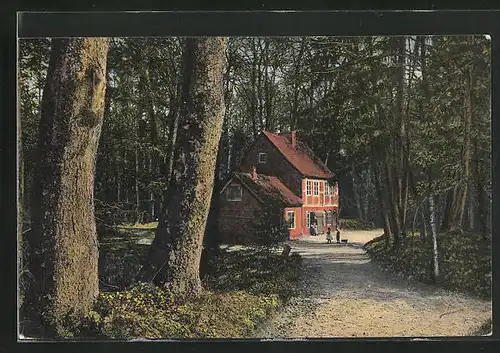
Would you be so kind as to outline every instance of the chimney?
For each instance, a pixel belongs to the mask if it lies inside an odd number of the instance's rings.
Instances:
[[[296,131],[291,131],[291,135],[290,140],[292,141],[290,141],[293,148],[296,148]]]
[[[256,180],[257,179],[257,175],[256,168],[257,167],[253,166],[251,168],[251,178],[252,180]]]

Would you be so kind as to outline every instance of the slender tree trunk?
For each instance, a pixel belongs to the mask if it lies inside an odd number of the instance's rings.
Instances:
[[[98,277],[97,268],[98,250],[94,206],[94,180],[96,153],[103,120],[108,40],[100,38],[52,39],[52,50],[44,94],[39,134],[39,141],[33,204],[33,234],[30,238],[31,255],[30,268],[36,280],[30,291],[30,301],[39,311],[43,325],[48,330],[47,335],[66,335],[64,318],[68,316],[76,320],[91,308],[98,294]]]
[[[252,120],[253,133],[254,141],[260,132],[257,123],[257,95],[256,91],[257,71],[257,50],[255,44],[255,39],[252,38],[252,53],[253,57],[252,57],[251,80],[251,90],[252,88],[251,96],[251,100],[250,113]]]
[[[25,254],[23,250],[24,246],[23,232],[24,206],[24,191],[25,187],[24,185],[25,181],[24,172],[24,159],[23,152],[22,131],[21,120],[19,116],[17,123],[17,136],[18,140],[17,151],[18,168],[17,172],[18,174],[17,181],[18,179],[17,188],[17,258],[19,262],[19,266],[18,269],[22,271],[25,269]],[[20,295],[19,302],[24,299],[26,293],[22,292]],[[21,273],[18,273],[18,276],[21,276]]]
[[[488,230],[487,223],[487,209],[489,209],[486,201],[484,189],[484,183],[482,175],[482,171],[480,167],[480,158],[477,141],[477,136],[474,140],[474,166],[473,170],[475,182],[475,189],[477,197],[478,223],[480,233],[483,235],[483,239],[486,239]]]
[[[182,120],[179,126],[179,141],[176,151],[176,164],[168,191],[166,214],[158,226],[147,259],[136,280],[148,282],[154,280],[156,284],[165,284],[180,295],[201,289],[199,270],[203,236],[208,214],[213,186],[214,172],[224,113],[223,90],[222,86],[225,44],[225,39],[219,37],[187,38],[184,54],[184,70]]]
[[[429,215],[431,232],[432,236],[433,252],[433,276],[434,282],[437,282],[439,277],[439,257],[437,239],[437,231],[436,214],[436,210],[434,200],[434,196],[430,195],[429,198]]]
[[[358,191],[358,186],[356,180],[356,173],[354,163],[352,163],[351,166],[351,174],[353,189],[353,193],[356,205],[357,212],[359,221],[364,222],[363,209],[362,210],[361,200]]]
[[[398,247],[401,235],[401,226],[400,222],[401,218],[400,214],[399,205],[397,197],[397,189],[394,184],[393,176],[389,162],[386,155],[384,164],[385,166],[385,172],[387,188],[386,189],[389,197],[390,205],[389,212],[391,223],[391,229],[393,232],[394,242],[394,246]]]
[[[472,69],[470,66],[467,71],[465,79],[466,79],[464,100],[465,110],[464,119],[465,139],[462,154],[462,169],[459,178],[462,182],[462,185],[457,186],[450,195],[450,199],[447,205],[446,221],[444,225],[446,231],[461,231],[463,226],[463,220],[465,212],[470,174],[471,146],[471,133],[473,117],[472,87],[473,85]]]
[[[137,137],[136,144],[134,153],[135,155],[135,180],[134,184],[135,190],[135,207],[136,223],[141,223],[140,210],[140,198],[139,177],[139,141]]]
[[[387,238],[389,243],[391,235],[391,229],[388,212],[388,208],[386,205],[384,194],[381,188],[380,175],[379,168],[377,168],[377,164],[372,156],[373,161],[372,166],[376,191],[379,202],[380,211],[382,215],[384,227],[384,233]]]

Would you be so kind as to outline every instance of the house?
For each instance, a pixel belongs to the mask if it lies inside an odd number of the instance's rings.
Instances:
[[[220,206],[218,220],[220,233],[224,241],[244,241],[246,236],[251,233],[250,229],[253,225],[253,219],[255,212],[262,208],[270,198],[279,202],[283,210],[283,216],[289,226],[289,239],[295,239],[310,235],[311,225],[315,224],[318,233],[323,233],[328,226],[335,228],[338,218],[338,185],[332,182],[335,176],[314,154],[303,142],[297,139],[295,131],[280,134],[276,134],[264,131],[256,140],[243,156],[240,166],[240,171],[233,174],[221,190],[220,195]]]

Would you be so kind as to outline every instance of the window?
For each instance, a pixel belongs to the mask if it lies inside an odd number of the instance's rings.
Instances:
[[[289,225],[288,229],[295,229],[295,211],[287,211],[287,221]]]
[[[313,191],[315,196],[319,195],[319,183],[318,181],[314,181],[313,187],[314,185]]]
[[[306,211],[306,227],[309,228],[310,228],[311,224],[311,215],[310,211]]]
[[[259,153],[259,163],[266,163],[267,161],[267,153]]]
[[[241,201],[242,199],[242,190],[241,186],[240,186],[234,185],[236,186],[229,186],[227,190],[227,200],[230,201]]]
[[[326,196],[330,195],[330,187],[327,181],[324,181],[324,185],[325,195]]]
[[[311,195],[312,193],[312,182],[308,180],[307,182],[306,180],[306,195]]]

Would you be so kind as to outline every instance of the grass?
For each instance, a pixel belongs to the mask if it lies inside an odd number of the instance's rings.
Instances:
[[[141,224],[142,223],[130,224],[125,224],[118,226],[118,228],[127,229],[156,229],[158,222],[149,222],[151,223],[147,223]]]
[[[207,290],[195,295],[179,300],[165,289],[146,285],[142,285],[125,292],[101,293],[94,311],[90,312],[80,328],[82,335],[104,338],[147,338],[151,339],[166,338],[174,339],[187,338],[213,338],[244,337],[250,332],[263,320],[274,313],[280,303],[275,296],[260,296],[252,295],[242,291],[236,291],[224,293],[215,293]]]
[[[149,248],[148,244],[138,244],[138,241],[144,238],[148,238],[152,240],[154,236],[154,230],[145,230],[130,232],[129,230],[117,229],[116,231],[100,234],[99,247],[99,268],[100,290],[123,289],[129,284],[141,267],[141,262],[146,255]]]
[[[462,234],[456,233],[443,233],[438,235],[438,243],[440,274],[439,283],[445,288],[452,290],[469,293],[484,298],[491,298],[491,240],[484,241],[480,234],[466,232]],[[429,241],[424,241],[420,238],[414,236],[406,238],[398,248],[391,251],[385,248],[385,237],[381,236],[366,244],[365,248],[373,260],[392,272],[399,273],[425,283],[432,283],[432,246]]]
[[[99,267],[99,273],[101,284],[101,293],[94,309],[83,321],[77,331],[79,336],[109,338],[218,338],[247,337],[261,323],[274,315],[281,305],[287,301],[295,292],[294,282],[300,277],[301,267],[301,257],[294,253],[285,261],[277,253],[262,249],[251,249],[231,251],[222,251],[216,256],[207,257],[205,251],[202,260],[201,276],[204,290],[200,293],[184,298],[176,298],[167,290],[148,285],[140,285],[129,290],[125,290],[130,281],[140,268],[142,260],[150,247],[136,243],[145,235],[132,234],[124,229],[123,238],[114,234],[101,236]]]

